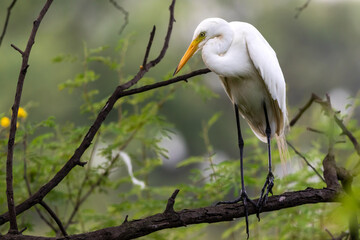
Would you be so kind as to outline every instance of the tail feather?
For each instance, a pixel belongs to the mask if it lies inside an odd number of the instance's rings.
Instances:
[[[283,175],[287,175],[287,160],[289,159],[289,155],[288,148],[285,136],[285,134],[283,134],[280,136],[276,135],[276,139],[279,151],[281,163],[283,174]]]

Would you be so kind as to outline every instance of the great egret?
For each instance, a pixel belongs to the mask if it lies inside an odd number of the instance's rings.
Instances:
[[[243,152],[244,142],[241,134],[239,112],[248,123],[255,135],[262,141],[267,143],[268,149],[268,174],[258,202],[256,205],[259,211],[266,202],[269,193],[272,193],[272,188],[274,184],[274,177],[272,173],[271,162],[271,153],[270,140],[275,136],[277,140],[281,155],[283,156],[286,150],[286,143],[284,133],[287,122],[286,97],[286,90],[284,77],[282,72],[275,52],[257,29],[250,24],[243,22],[228,22],[220,18],[209,18],[202,21],[195,30],[192,41],[177,67],[174,73],[174,76],[198,50],[202,49],[202,58],[206,66],[220,77],[224,88],[228,96],[234,105],[238,135],[238,141],[240,152],[241,190],[240,197],[232,201],[224,202],[220,202],[220,204],[243,201],[245,207],[246,227],[247,234],[249,237],[248,220],[247,201],[255,204],[246,194],[243,172]]]

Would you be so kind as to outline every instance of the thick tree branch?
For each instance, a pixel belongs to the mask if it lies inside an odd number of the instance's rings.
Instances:
[[[6,165],[6,189],[8,208],[9,214],[10,226],[9,233],[17,234],[18,232],[16,217],[13,188],[13,153],[15,140],[17,117],[18,111],[20,104],[23,86],[27,70],[29,66],[28,63],[30,53],[35,40],[36,33],[42,20],[50,6],[53,0],[48,0],[45,4],[38,17],[33,23],[33,28],[29,38],[27,44],[26,48],[24,52],[20,51],[22,54],[22,64],[20,70],[15,97],[14,103],[12,109],[12,114],[10,130],[8,144],[8,149]]]
[[[342,188],[341,187],[338,181],[336,166],[335,157],[332,151],[329,151],[329,152],[326,156],[323,161],[324,172],[324,176],[327,187],[327,188],[336,190],[340,190]]]
[[[182,227],[188,225],[204,223],[213,223],[218,222],[231,221],[237,218],[244,217],[244,207],[243,203],[229,204],[193,209],[186,209],[179,211],[170,211],[173,207],[173,203],[178,192],[176,190],[168,201],[167,207],[168,211],[141,219],[129,221],[125,221],[121,225],[81,234],[68,236],[65,238],[60,238],[25,236],[5,236],[4,240],[36,240],[73,240],[96,239],[120,239],[124,240],[137,238],[164,229]],[[261,212],[268,212],[308,204],[312,204],[324,202],[337,202],[337,196],[340,193],[330,189],[315,189],[309,188],[305,190],[283,193],[284,194],[269,197],[266,205],[262,208]],[[257,210],[252,205],[248,205],[248,209],[249,215],[256,214]]]

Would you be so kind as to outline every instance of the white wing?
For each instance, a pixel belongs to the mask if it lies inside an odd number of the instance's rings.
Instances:
[[[263,79],[273,99],[277,101],[285,119],[287,115],[286,104],[286,90],[284,77],[274,50],[273,50],[269,44],[257,29],[248,23],[248,28],[245,34],[245,39],[249,55],[254,65],[259,72]]]

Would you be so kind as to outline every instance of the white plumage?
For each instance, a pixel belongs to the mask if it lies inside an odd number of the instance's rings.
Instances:
[[[202,57],[205,64],[208,68],[219,76],[226,92],[230,99],[234,104],[237,123],[238,142],[240,153],[241,190],[240,197],[232,201],[219,202],[223,204],[235,203],[243,200],[245,208],[246,231],[249,238],[247,201],[256,206],[259,212],[266,201],[269,193],[272,193],[272,189],[274,185],[274,175],[272,174],[271,151],[270,139],[276,136],[280,152],[281,158],[284,159],[286,154],[285,128],[287,124],[286,95],[285,81],[275,52],[257,29],[248,23],[240,22],[228,22],[219,18],[209,18],[202,21],[196,29],[191,43],[188,49],[185,53],[176,69],[174,74],[176,74],[197,51],[202,49]],[[243,153],[244,143],[239,122],[239,112],[248,123],[255,135],[262,141],[267,143],[268,149],[268,174],[259,199],[255,204],[247,195],[245,190],[244,175]]]
[[[219,76],[228,95],[232,102],[238,105],[240,113],[246,120],[257,137],[263,142],[267,142],[265,131],[266,125],[263,107],[263,102],[265,101],[268,112],[270,126],[272,131],[271,138],[276,134],[279,140],[283,140],[284,132],[287,121],[286,98],[286,90],[284,78],[275,52],[257,29],[250,24],[243,22],[228,22],[219,18],[209,18],[202,21],[195,30],[192,42],[187,52],[181,61],[176,71],[176,74],[195,52],[202,49],[202,57],[205,65]]]

